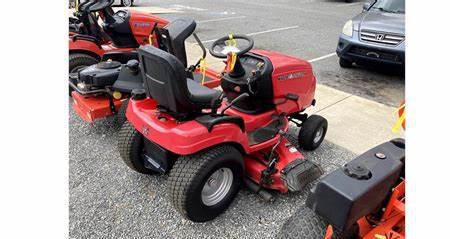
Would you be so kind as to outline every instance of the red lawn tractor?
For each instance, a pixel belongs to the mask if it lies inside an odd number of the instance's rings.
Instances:
[[[76,73],[86,67],[97,63],[102,59],[114,59],[124,63],[132,59],[137,59],[136,49],[141,45],[151,44],[158,47],[158,39],[151,33],[158,27],[162,27],[169,23],[167,20],[147,13],[129,10],[121,10],[114,12],[111,6],[115,0],[87,0],[79,5],[74,18],[69,18],[69,73]],[[98,18],[101,18],[103,22],[102,26],[99,25]]]
[[[78,115],[85,121],[91,123],[98,119],[114,115],[117,115],[116,120],[117,126],[121,126],[126,119],[125,114],[127,103],[133,89],[144,89],[144,85],[143,78],[136,53],[135,59],[128,60],[125,65],[120,63],[122,62],[116,58],[121,56],[121,54],[117,54],[113,57],[94,65],[89,66],[74,74],[71,74],[69,80],[69,86],[72,90],[73,108]],[[219,74],[213,70],[204,68],[200,69],[200,60],[193,65],[188,67],[185,45],[185,40],[192,35],[199,43],[203,51],[203,60],[206,55],[206,51],[197,36],[193,33],[196,27],[195,21],[190,18],[180,18],[173,21],[164,27],[156,29],[153,35],[159,40],[158,48],[171,54],[181,62],[186,75],[198,84],[213,88],[219,86]],[[105,54],[110,58],[113,54]]]
[[[118,147],[121,157],[131,169],[144,174],[162,174],[169,173],[168,186],[170,198],[176,210],[186,218],[195,222],[203,222],[213,219],[228,207],[244,183],[251,189],[269,199],[270,189],[284,193],[302,190],[305,185],[320,176],[322,171],[320,167],[305,158],[286,137],[290,121],[301,128],[298,135],[299,145],[306,150],[314,150],[321,144],[327,131],[327,120],[317,115],[308,116],[304,111],[315,104],[316,79],[311,66],[307,61],[272,51],[260,50],[252,50],[254,42],[250,37],[243,35],[229,35],[216,40],[209,50],[212,56],[227,59],[227,71],[222,74],[220,80],[222,91],[206,88],[185,74],[183,63],[174,56],[154,47],[145,46],[138,49],[145,89],[134,90],[126,111],[127,120],[120,131]]]
[[[309,195],[306,202],[283,226],[278,238],[283,239],[295,239],[299,238],[310,239],[405,239],[405,143],[403,139],[395,139],[371,149],[325,177],[318,183]]]

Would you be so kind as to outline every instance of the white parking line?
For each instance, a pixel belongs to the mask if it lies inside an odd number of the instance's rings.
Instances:
[[[194,7],[183,5],[178,4],[174,4],[170,6],[172,7],[172,8],[176,10],[181,10],[183,9],[197,11],[207,11],[207,9],[202,8]]]
[[[331,53],[320,57],[309,60],[307,61],[310,63],[322,60],[336,55],[336,53]]]
[[[211,22],[224,21],[228,20],[241,19],[247,17],[245,16],[238,16],[234,17],[231,17],[221,18],[206,20],[201,21],[197,21],[197,23],[207,23]]]
[[[274,32],[293,29],[300,27],[297,24],[296,26],[292,26],[280,28],[277,28],[263,31],[250,33],[244,34],[248,36],[253,36],[262,34]],[[204,43],[213,42],[217,40],[218,39],[210,39],[212,40],[207,40],[201,42]]]

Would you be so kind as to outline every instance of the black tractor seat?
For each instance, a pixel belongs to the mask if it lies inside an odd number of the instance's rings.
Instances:
[[[204,106],[205,107],[210,107],[213,100],[217,99],[220,96],[221,92],[204,86],[193,80],[188,78],[187,81],[187,85],[189,92],[191,95],[190,97],[192,101],[196,104],[200,104]]]
[[[174,117],[180,120],[189,119],[201,115],[203,109],[209,109],[218,108],[220,103],[218,99],[221,94],[221,92],[201,85],[190,78],[186,77],[186,72],[182,62],[178,58],[171,54],[152,46],[141,46],[138,50],[141,70],[144,80],[144,84],[147,94],[157,101],[160,108],[162,108]]]

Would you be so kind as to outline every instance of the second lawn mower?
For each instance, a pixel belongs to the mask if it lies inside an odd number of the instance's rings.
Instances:
[[[170,172],[168,183],[169,194],[174,207],[187,219],[197,222],[203,222],[213,219],[226,209],[233,200],[243,183],[263,197],[270,198],[268,190],[276,190],[283,193],[290,191],[300,191],[308,183],[320,176],[322,171],[319,166],[306,159],[286,137],[290,120],[301,128],[298,135],[298,143],[303,149],[314,150],[321,144],[327,131],[327,120],[317,115],[309,116],[303,111],[316,103],[314,98],[316,82],[311,65],[306,61],[276,52],[261,50],[252,50],[254,40],[244,35],[229,35],[216,40],[210,48],[210,54],[218,58],[227,58],[227,72],[222,73],[221,84],[223,92],[205,87],[186,76],[182,62],[172,55],[153,47],[142,47],[138,50],[145,89],[133,90],[126,113],[127,120],[120,131],[118,145],[121,157],[131,169],[144,174],[162,174]]]
[[[131,59],[137,58],[136,48],[142,45],[152,44],[158,48],[158,42],[155,36],[150,33],[157,27],[163,27],[168,24],[167,20],[150,14],[126,9],[114,12],[112,8],[113,0],[87,0],[79,5],[74,18],[69,18],[69,73],[75,73],[86,67],[97,63],[104,57],[110,58],[116,55],[116,59],[124,63]],[[101,27],[98,22],[98,16],[103,22]],[[109,52],[110,56],[103,56]]]
[[[69,86],[75,90],[71,93],[73,100],[73,107],[76,113],[85,121],[91,123],[97,119],[113,115],[117,115],[116,121],[118,126],[121,126],[125,120],[125,111],[130,94],[133,89],[144,89],[144,84],[138,60],[129,60],[126,64],[122,64],[113,58],[88,67],[75,74],[70,75]],[[190,67],[188,65],[185,47],[185,40],[192,35],[200,44],[200,39],[193,33],[196,27],[195,21],[190,18],[179,18],[162,28],[155,30],[155,35],[159,40],[159,48],[171,54],[181,62],[186,75],[195,81],[202,84],[206,87],[217,87],[219,84],[219,74],[211,69],[199,69],[200,60]],[[202,60],[206,55],[206,51],[201,44],[203,55]],[[113,56],[120,57],[120,53]]]

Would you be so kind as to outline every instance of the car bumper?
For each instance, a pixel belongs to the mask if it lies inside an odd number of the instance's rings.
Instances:
[[[349,37],[345,35],[341,34],[339,40],[336,51],[337,55],[340,57],[353,62],[373,62],[400,66],[404,65],[405,59],[405,53],[404,42],[403,42],[396,46],[384,46],[380,44],[371,43],[359,41],[359,32],[354,32],[353,37]]]

